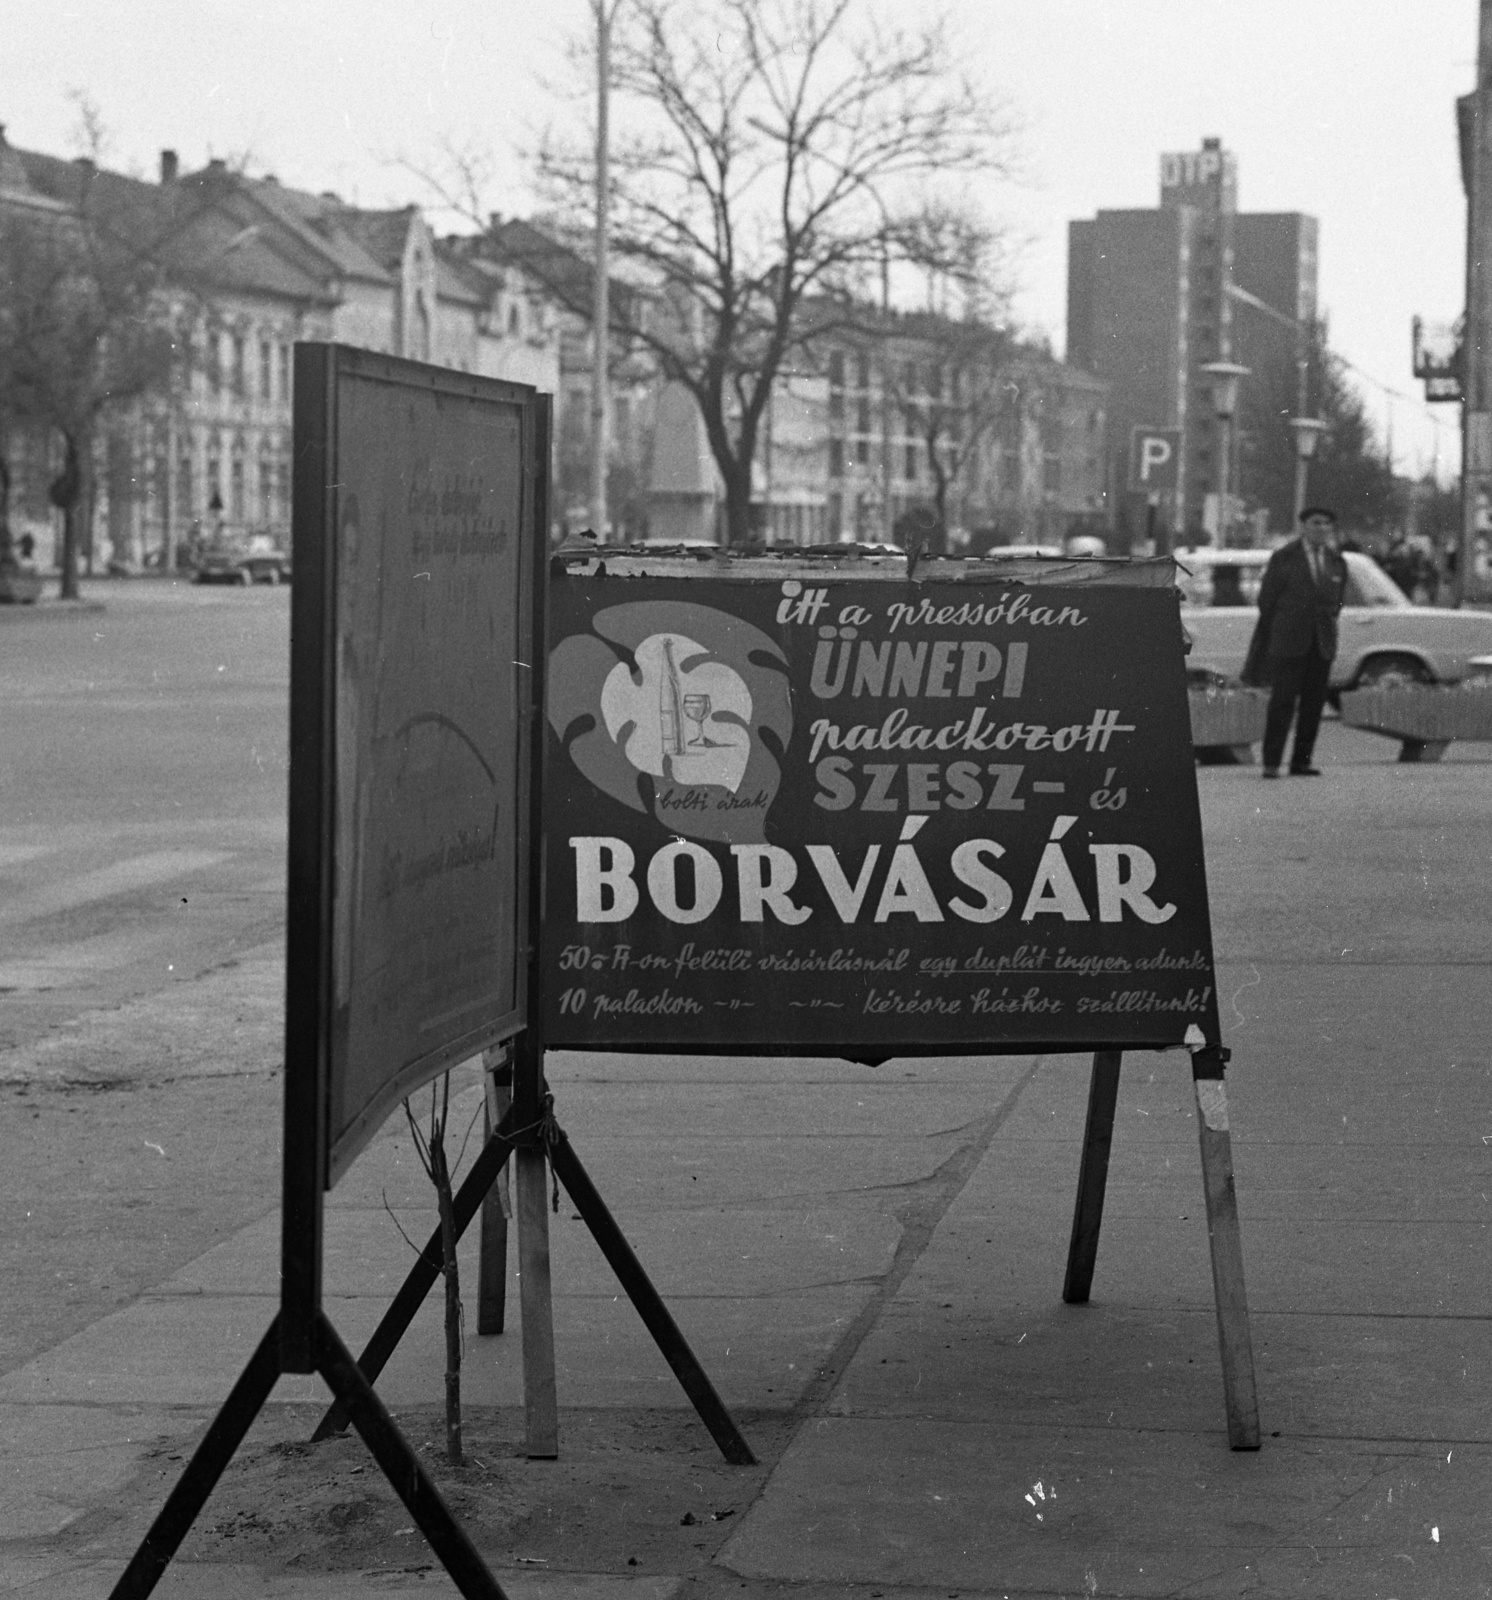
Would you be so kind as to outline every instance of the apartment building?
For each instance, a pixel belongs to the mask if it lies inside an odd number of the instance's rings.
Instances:
[[[1134,427],[1181,429],[1180,479],[1162,512],[1171,536],[1199,540],[1206,497],[1220,489],[1221,441],[1205,365],[1222,360],[1246,365],[1229,476],[1231,494],[1246,485],[1249,451],[1290,445],[1278,429],[1267,440],[1259,424],[1260,410],[1308,404],[1309,375],[1304,366],[1317,309],[1317,222],[1303,213],[1238,211],[1237,158],[1211,137],[1196,151],[1165,153],[1160,160],[1159,208],[1151,210],[1107,210],[1069,223],[1067,360],[1110,383],[1110,471],[1121,540],[1137,537],[1146,520],[1145,501],[1127,487],[1128,449]]]

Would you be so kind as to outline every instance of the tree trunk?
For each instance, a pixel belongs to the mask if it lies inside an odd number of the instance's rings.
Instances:
[[[746,550],[756,542],[756,533],[751,514],[751,476],[749,463],[743,471],[733,464],[733,471],[723,475],[726,501],[726,545],[735,550]]]
[[[0,436],[0,573],[16,569],[18,565],[14,552],[9,513],[10,509],[12,478],[7,459],[8,440]]]
[[[78,545],[81,522],[78,512],[83,492],[83,451],[79,449],[76,435],[63,431],[62,440],[66,453],[63,458],[61,473],[53,480],[50,495],[52,503],[62,514],[62,554],[57,564],[62,570],[61,596],[65,600],[76,600],[78,596]]]

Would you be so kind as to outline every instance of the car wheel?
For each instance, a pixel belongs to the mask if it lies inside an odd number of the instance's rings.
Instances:
[[[243,586],[251,586],[253,581],[252,573],[248,568],[240,569],[238,582]]]
[[[1410,685],[1423,685],[1435,682],[1433,675],[1423,662],[1414,657],[1406,655],[1386,655],[1370,658],[1359,670],[1355,686],[1366,688],[1381,688]]]

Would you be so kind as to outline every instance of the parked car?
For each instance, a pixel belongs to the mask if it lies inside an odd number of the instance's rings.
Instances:
[[[1348,580],[1339,629],[1339,646],[1330,681],[1333,690],[1389,682],[1454,682],[1485,672],[1492,657],[1492,614],[1415,605],[1370,556],[1359,552],[1345,552]],[[1190,675],[1238,679],[1257,618],[1257,594],[1271,551],[1198,549],[1175,551],[1184,625],[1193,642],[1187,663]]]
[[[224,546],[212,546],[201,551],[196,558],[192,582],[197,583],[232,583],[246,586],[256,583],[274,584],[291,581],[291,565],[289,553],[275,548]]]
[[[1062,558],[1065,552],[1061,544],[1024,543],[1026,544],[997,545],[989,548],[981,559],[988,560],[1039,558]]]

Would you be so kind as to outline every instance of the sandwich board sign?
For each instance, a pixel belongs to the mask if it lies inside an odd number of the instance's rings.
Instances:
[[[400,1101],[446,1068],[521,1031],[528,1017],[532,731],[543,695],[532,661],[542,622],[550,433],[548,401],[531,389],[341,346],[297,344],[295,360],[289,834],[281,1308],[113,1593],[120,1600],[148,1595],[281,1374],[320,1372],[464,1595],[500,1600],[502,1592],[322,1309],[323,1197]]]
[[[543,981],[547,1047],[822,1053],[873,1061],[897,1054],[1217,1045],[1219,1028],[1202,845],[1175,591],[1135,586],[1015,587],[997,582],[747,581],[570,576],[551,587]]]
[[[553,582],[548,613],[543,906],[537,982],[545,1047],[838,1056],[874,1065],[895,1054],[1095,1052],[1063,1299],[1087,1301],[1096,1257],[1123,1050],[1185,1047],[1191,1054],[1230,1444],[1257,1450],[1260,1438],[1231,1153],[1201,829],[1174,563],[936,564],[925,579],[858,577],[826,559],[773,579],[754,571],[666,574],[655,563],[618,561]]]

